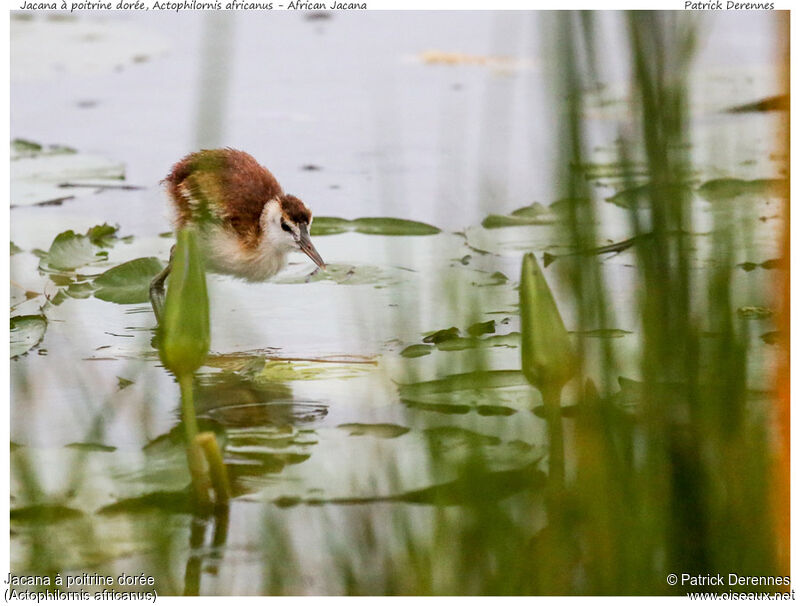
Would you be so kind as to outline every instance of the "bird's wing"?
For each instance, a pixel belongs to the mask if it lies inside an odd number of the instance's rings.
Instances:
[[[260,217],[266,203],[282,194],[282,189],[274,176],[247,153],[230,149],[206,150],[188,156],[175,165],[165,181],[176,206],[179,228],[189,222],[215,222],[233,230],[248,243],[255,244],[260,236]]]

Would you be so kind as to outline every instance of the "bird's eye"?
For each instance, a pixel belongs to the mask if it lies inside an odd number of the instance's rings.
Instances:
[[[292,230],[290,226],[285,222],[282,222],[281,225],[282,229],[287,232],[291,232]]]

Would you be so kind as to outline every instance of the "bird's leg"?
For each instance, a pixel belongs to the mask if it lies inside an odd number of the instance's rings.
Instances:
[[[170,252],[170,258],[165,268],[154,277],[150,284],[149,292],[151,302],[157,322],[160,322],[163,310],[165,299],[165,282],[171,270],[175,246],[173,245]]]

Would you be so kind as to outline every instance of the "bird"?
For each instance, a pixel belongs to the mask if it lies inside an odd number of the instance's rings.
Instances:
[[[297,196],[285,193],[273,174],[248,153],[230,148],[197,151],[184,157],[176,163],[163,181],[174,213],[174,226],[176,230],[191,226],[198,229],[206,260],[207,269],[214,273],[230,275],[252,282],[267,280],[286,267],[288,253],[301,250],[322,270],[326,265],[309,237],[313,213]],[[169,261],[163,270],[154,277],[150,285],[150,299],[158,321],[164,301],[164,286],[172,266],[173,246]]]

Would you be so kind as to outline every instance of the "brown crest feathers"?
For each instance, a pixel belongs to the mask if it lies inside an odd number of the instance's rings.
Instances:
[[[311,219],[311,212],[304,204],[301,200],[294,196],[286,194],[280,198],[281,209],[284,215],[296,224],[303,223],[308,224]]]

